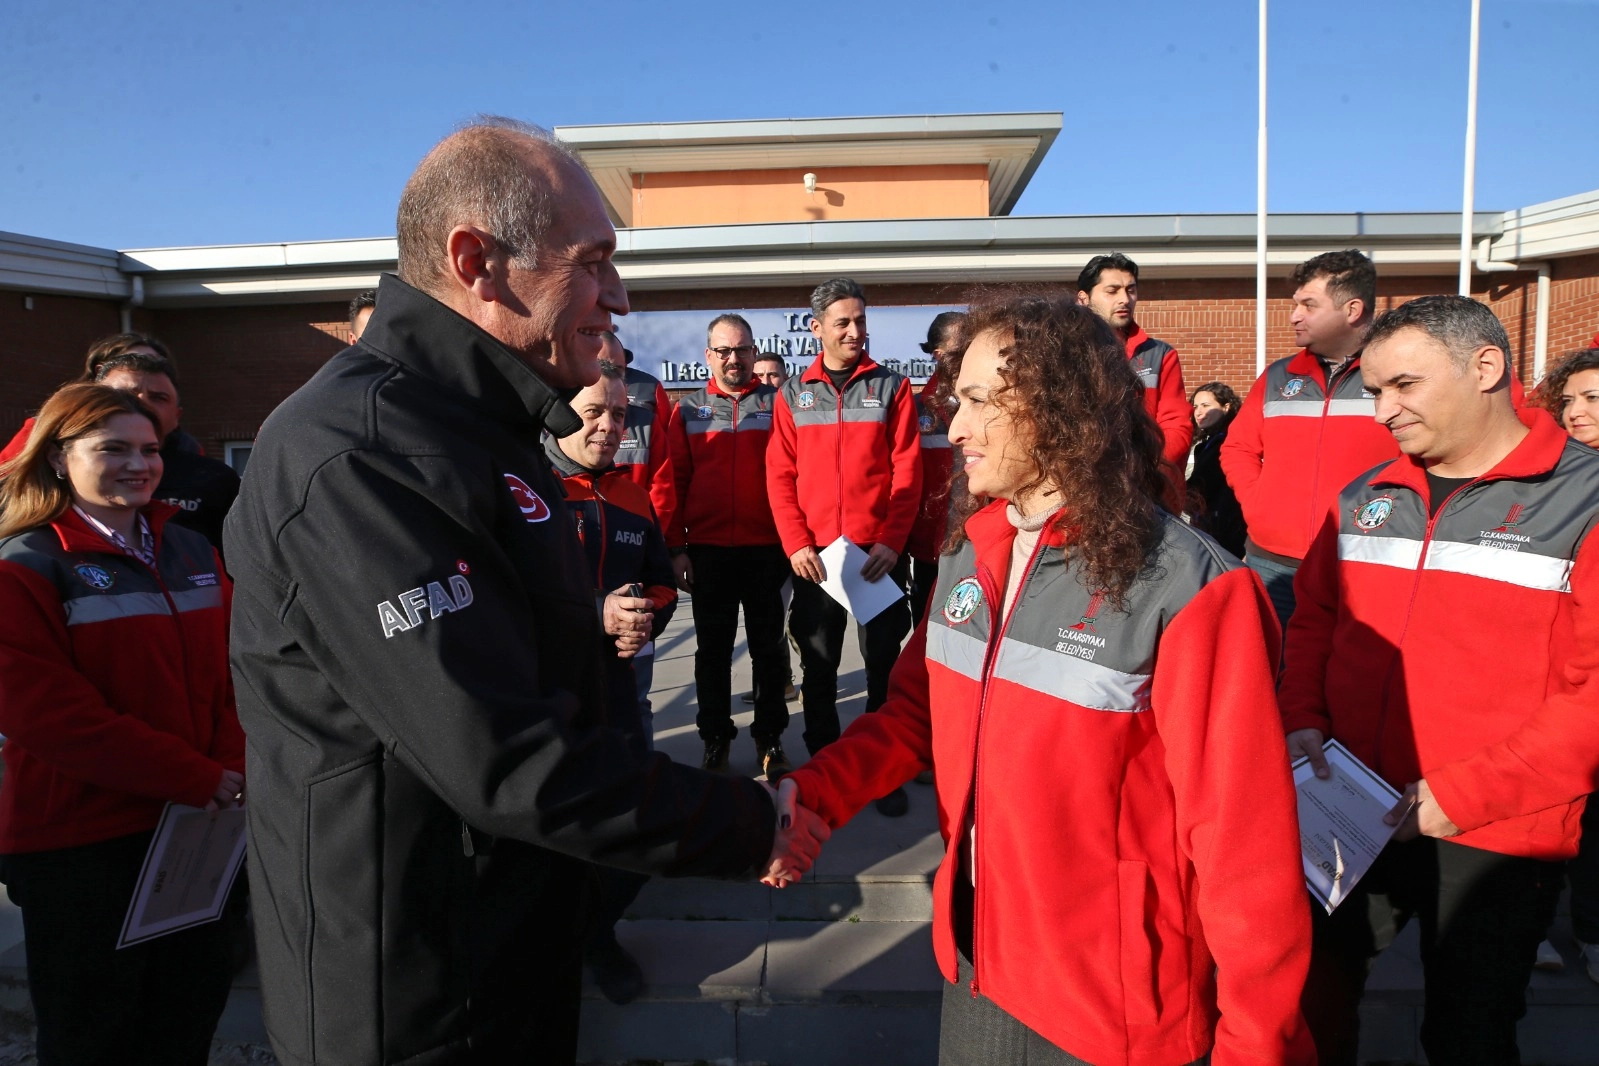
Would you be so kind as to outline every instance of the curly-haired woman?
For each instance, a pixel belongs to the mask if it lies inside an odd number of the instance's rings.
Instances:
[[[6,737],[0,800],[0,879],[21,911],[40,1063],[56,1066],[117,1062],[203,1066],[230,987],[232,946],[243,911],[230,907],[223,920],[171,933],[118,950],[116,944],[155,825],[167,801],[196,806],[232,805],[242,797],[244,738],[236,718],[228,666],[228,582],[215,552],[201,534],[168,523],[176,508],[150,499],[163,473],[157,416],[132,394],[93,383],[64,386],[44,404],[22,450],[0,480],[0,730]]]
[[[929,614],[895,667],[888,702],[790,776],[802,802],[837,827],[869,801],[923,769],[934,768],[946,853],[934,881],[934,948],[945,979],[940,1062],[1175,1066],[1207,1060],[1289,1064],[1314,1057],[1297,1005],[1310,951],[1293,794],[1273,692],[1277,629],[1260,581],[1206,536],[1162,510],[1161,438],[1120,345],[1100,318],[1066,297],[1000,293],[978,300],[965,326],[969,344],[941,391],[959,399],[949,434],[963,458],[953,520]]]

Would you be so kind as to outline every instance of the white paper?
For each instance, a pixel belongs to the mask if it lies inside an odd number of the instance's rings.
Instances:
[[[1345,899],[1369,869],[1397,828],[1384,823],[1384,816],[1400,799],[1401,795],[1333,739],[1323,744],[1330,775],[1324,780],[1316,777],[1307,757],[1293,763],[1293,776],[1296,787],[1303,865],[1308,887],[1329,914]]]
[[[868,554],[845,538],[841,537],[818,553],[826,575],[820,587],[851,614],[859,624],[863,625],[903,597],[903,592],[888,574],[870,583],[859,573],[868,561]]]
[[[173,932],[219,919],[244,858],[246,841],[246,812],[241,806],[210,812],[182,804],[168,803],[158,824],[143,865],[118,943],[118,949]]]

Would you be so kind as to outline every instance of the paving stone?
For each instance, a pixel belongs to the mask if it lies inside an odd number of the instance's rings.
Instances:
[[[928,924],[905,922],[775,922],[770,923],[764,993],[769,1002],[816,1001],[889,1004],[922,1002],[929,996],[937,996],[943,983],[934,960]]]
[[[631,1063],[640,1060],[726,1062],[741,1062],[737,1048],[739,1004],[732,1002],[669,1002],[639,1001],[620,1008],[602,999],[588,998],[583,1001],[578,1058],[582,1063]]]
[[[765,921],[772,916],[774,890],[758,882],[733,882],[698,879],[678,879],[656,878],[646,884],[625,915],[630,919],[667,919]],[[798,886],[790,886],[784,893],[794,892]]]
[[[617,938],[639,963],[646,977],[648,999],[729,999],[757,1000],[761,991],[768,932],[767,922],[704,922],[643,920],[618,922]],[[595,998],[599,994],[586,979],[586,994]]]
[[[783,1066],[933,1066],[937,1062],[939,1003],[935,993],[916,1003],[862,1006],[839,1003],[792,1004],[762,1008],[741,1008],[738,1015],[739,1062]]]
[[[772,917],[777,920],[799,920],[883,922],[930,922],[932,917],[931,882],[924,877],[900,880],[805,881],[771,893]]]

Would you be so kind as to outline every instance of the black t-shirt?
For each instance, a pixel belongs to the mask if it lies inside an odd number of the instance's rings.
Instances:
[[[1429,492],[1429,519],[1435,516],[1446,499],[1459,488],[1475,480],[1473,477],[1449,478],[1436,475],[1429,470],[1427,477]]]
[[[847,382],[857,368],[853,365],[840,370],[835,370],[823,364],[823,370],[832,383],[836,391],[842,394]]]

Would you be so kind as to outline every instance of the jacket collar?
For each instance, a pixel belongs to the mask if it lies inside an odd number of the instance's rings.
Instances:
[[[1141,345],[1151,338],[1143,328],[1135,320],[1132,324],[1132,330],[1126,338],[1125,347],[1128,358],[1132,358]]]
[[[824,356],[819,355],[813,363],[801,376],[801,380],[805,382],[820,382],[829,380],[824,363]],[[862,374],[879,366],[871,358],[869,354],[863,353],[846,382],[851,381]]]
[[[614,462],[599,470],[591,470],[575,462],[560,449],[558,439],[552,434],[546,434],[544,440],[545,453],[558,475],[563,479],[575,477],[591,476],[596,480],[617,469]]]
[[[394,274],[384,274],[380,279],[378,304],[357,346],[365,347],[433,382],[464,395],[497,420],[513,425],[524,425],[530,419],[559,438],[580,430],[582,423],[563,395],[546,383],[527,364],[483,330],[436,299],[404,283]]]
[[[72,507],[68,507],[51,525],[65,551],[87,553],[123,554],[81,518]],[[180,510],[173,505],[153,500],[140,511],[149,525],[159,557],[163,531],[168,520]]]
[[[1555,468],[1569,440],[1568,436],[1544,410],[1535,408],[1524,408],[1516,412],[1519,419],[1531,432],[1492,469],[1472,480],[1525,479],[1546,475]],[[1425,499],[1429,498],[1425,464],[1412,456],[1402,455],[1382,469],[1368,483],[1371,487],[1398,486],[1409,488]]]
[[[742,389],[735,393],[722,388],[714,377],[707,379],[706,389],[709,394],[722,396],[736,400],[740,400],[760,387],[761,383],[753,379]]]
[[[1325,386],[1330,383],[1325,366],[1320,358],[1306,349],[1302,349],[1289,359],[1288,369],[1290,373],[1300,376],[1313,376]],[[1340,373],[1347,371],[1352,372],[1358,370],[1362,352],[1358,351],[1338,368]]]

